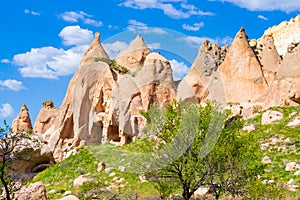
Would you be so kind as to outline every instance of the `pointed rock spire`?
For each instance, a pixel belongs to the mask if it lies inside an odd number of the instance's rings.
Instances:
[[[17,132],[26,132],[30,130],[32,130],[32,126],[31,121],[28,110],[27,106],[24,103],[21,107],[20,113],[19,114],[17,118],[13,121],[12,126],[12,132],[16,133]]]
[[[222,65],[219,67],[219,71],[229,76],[239,77],[251,80],[251,79],[255,79],[262,76],[261,67],[260,69],[260,64],[255,54],[250,46],[248,39],[248,36],[247,36],[244,28],[241,28],[239,32],[236,35]]]
[[[53,102],[52,100],[48,100],[44,102],[40,111],[35,121],[33,131],[35,133],[42,134],[46,132],[49,128],[55,124],[55,127],[59,126],[54,123],[58,123],[57,118],[59,109],[55,107]]]
[[[93,41],[85,53],[81,62],[81,64],[84,63],[91,62],[95,62],[95,60],[104,59],[109,60],[109,56],[108,55],[101,44],[100,39],[100,33],[96,31],[95,36]]]
[[[264,35],[263,37],[258,40],[257,39],[256,45],[252,46],[262,67],[262,70],[266,79],[269,84],[273,81],[274,75],[276,73],[281,62],[281,57],[280,57],[274,44],[274,40],[272,36],[270,35]]]
[[[244,28],[241,28],[239,32],[236,35],[231,45],[223,63],[219,67],[217,71],[220,73],[224,87],[225,98],[227,102],[252,102],[256,100],[262,96],[268,86],[261,67],[262,67],[256,55],[250,45]]]
[[[208,97],[209,92],[213,92],[209,89],[211,82],[210,80],[213,76],[214,71],[216,71],[219,66],[224,60],[227,50],[228,46],[221,47],[217,44],[210,44],[210,40],[205,40],[201,46],[198,50],[198,54],[185,78],[179,83],[177,97],[182,100],[187,101],[200,102],[204,100]]]
[[[150,52],[149,48],[148,48],[143,39],[141,35],[137,35],[137,36],[130,44],[127,49],[124,50],[119,53],[119,55],[117,55],[116,60],[118,64],[128,68],[131,69],[131,68],[141,66],[144,61],[146,57]]]

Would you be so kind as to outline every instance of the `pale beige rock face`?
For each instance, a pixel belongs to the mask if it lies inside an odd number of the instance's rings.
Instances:
[[[288,45],[292,43],[296,43],[300,42],[300,33],[299,35],[300,29],[300,15],[299,15],[295,18],[293,18],[289,21],[285,21],[280,23],[279,25],[271,27],[265,31],[264,35],[269,35],[273,36],[274,40],[274,43],[278,51],[279,55],[283,56],[287,53]]]
[[[98,59],[102,59],[109,60],[109,57],[100,43],[100,34],[101,33],[97,32],[95,33],[95,37],[93,41],[85,53],[82,60],[81,59],[81,63],[85,63],[85,64],[89,63],[93,63],[94,62]]]
[[[79,145],[81,140],[84,140],[87,145],[94,144],[100,144],[102,140],[102,135],[105,128],[109,127],[112,123],[112,114],[110,106],[112,98],[112,90],[115,86],[116,73],[112,71],[107,63],[101,61],[101,59],[109,59],[102,47],[99,40],[99,34],[96,33],[95,38],[93,42],[87,51],[78,69],[71,80],[68,87],[66,95],[60,108],[59,109],[59,114],[57,118],[58,122],[51,127],[52,131],[47,137],[49,142],[49,147],[54,153],[55,160],[58,161],[64,158],[68,155],[67,153],[71,148]]]
[[[219,67],[217,71],[220,75],[223,85],[226,102],[252,102],[258,100],[264,93],[267,87],[267,83],[265,78],[262,72],[261,65],[252,49],[249,44],[247,36],[243,27],[236,35],[231,45],[223,63]]]
[[[298,104],[300,99],[300,48],[299,44],[295,44],[290,49],[284,57],[281,65],[279,66],[278,71],[272,83],[268,89],[266,93],[265,99],[264,99],[266,107],[275,106],[282,105],[280,106],[294,105]]]
[[[175,98],[193,102],[202,102],[208,99],[213,99],[225,104],[229,102],[233,103],[238,102],[232,109],[235,113],[247,118],[255,115],[258,108],[264,109],[276,105],[292,105],[300,102],[300,47],[298,43],[290,44],[286,55],[282,58],[277,52],[278,46],[276,42],[280,36],[266,32],[262,38],[249,41],[244,29],[241,29],[236,35],[230,47],[222,47],[205,41],[199,49],[197,57],[185,78],[179,84],[177,88],[174,84],[170,62],[158,53],[151,53],[140,36],[133,41],[126,50],[122,51],[116,58],[117,63],[130,69],[129,73],[122,74],[114,70],[108,65],[110,61],[100,42],[100,34],[96,33],[95,38],[85,54],[79,67],[70,82],[64,101],[59,109],[48,107],[42,108],[35,124],[34,131],[46,140],[55,160],[59,161],[77,152],[75,148],[81,144],[86,145],[108,143],[125,144],[140,136],[146,119],[140,114],[140,110],[148,110],[151,105],[162,106],[170,102]],[[283,32],[276,29],[278,34]],[[15,122],[17,125],[20,120]]]
[[[254,47],[254,50],[260,62],[262,68],[263,74],[267,81],[268,85],[270,85],[273,80],[276,73],[282,60],[279,54],[278,53],[276,48],[274,44],[274,40],[272,36],[268,35],[264,35],[261,39],[258,40],[257,44],[258,45]]]
[[[12,129],[11,131],[15,133],[18,132],[26,132],[32,130],[32,126],[31,121],[28,110],[27,106],[24,103],[21,108],[20,112],[17,118],[13,121],[12,125]]]
[[[31,183],[28,187],[24,187],[19,191],[14,195],[16,195],[15,199],[18,200],[47,200],[46,192],[46,188],[44,184],[41,182]]]
[[[50,100],[44,102],[40,111],[35,121],[33,131],[35,133],[42,134],[46,132],[49,128],[55,124],[56,127],[58,122],[57,117],[59,113],[59,109],[55,107],[53,102]]]
[[[158,53],[150,53],[146,58],[143,67],[138,71],[137,71],[135,76],[129,75],[120,76],[118,80],[119,89],[115,91],[118,97],[119,125],[120,134],[123,135],[121,141],[122,145],[132,138],[138,136],[145,122],[145,118],[140,115],[140,110],[148,110],[151,104],[161,106],[171,102],[175,97],[175,88],[172,75],[172,70],[169,62]]]
[[[221,47],[216,44],[211,44],[207,39],[198,50],[198,55],[188,73],[184,79],[179,83],[177,91],[177,98],[184,101],[201,102],[206,99],[210,96],[210,98],[214,98],[222,93],[222,87],[219,87],[219,82],[216,78],[215,72],[219,66],[224,60],[227,52],[228,47]]]
[[[129,69],[131,69],[135,67],[138,67],[142,65],[146,58],[146,57],[150,52],[149,48],[147,47],[143,39],[139,34],[130,44],[128,48],[124,50],[119,53],[116,58],[116,62],[120,65],[125,67]]]

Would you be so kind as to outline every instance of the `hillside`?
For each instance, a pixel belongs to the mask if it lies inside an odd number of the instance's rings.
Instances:
[[[139,178],[140,174],[133,171],[136,154],[145,148],[139,140],[124,147],[116,146],[112,144],[97,146],[82,147],[79,153],[63,161],[48,168],[36,176],[31,182],[41,181],[47,184],[47,192],[49,199],[55,199],[63,197],[66,194],[72,193],[81,199],[92,199],[92,195],[97,199],[110,199],[115,195],[121,199],[152,199],[158,197],[158,193],[150,182]],[[262,124],[262,116],[265,111],[258,112],[256,117],[249,119],[244,122],[244,129],[240,132],[248,132],[246,129],[253,127],[253,132],[257,140],[259,140],[262,151],[260,162],[265,162],[267,166],[264,175],[259,178],[265,184],[284,189],[265,195],[274,198],[281,197],[287,199],[293,199],[300,196],[300,166],[300,141],[299,130],[300,132],[299,120],[297,126],[286,126],[295,119],[299,119],[300,107],[296,107],[276,107],[271,109],[278,111],[283,114],[283,118],[270,124]],[[81,175],[92,177],[91,181],[79,187],[73,187],[74,180]],[[106,164],[106,169],[102,171],[97,171],[98,164],[103,162]],[[296,163],[294,167],[288,168],[292,162]],[[265,191],[256,191],[263,193]]]

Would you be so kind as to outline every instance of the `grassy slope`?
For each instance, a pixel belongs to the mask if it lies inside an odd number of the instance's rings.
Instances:
[[[131,144],[126,148],[118,147],[111,144],[83,148],[80,153],[50,167],[36,176],[31,182],[42,181],[46,184],[48,193],[51,189],[55,189],[57,193],[48,194],[49,199],[56,199],[62,197],[65,191],[70,191],[84,199],[89,199],[84,197],[83,193],[93,193],[98,195],[98,198],[104,199],[108,199],[117,194],[126,195],[130,195],[135,194],[141,198],[158,194],[149,182],[141,183],[138,177],[138,173],[133,166],[138,163],[134,164],[137,154],[134,150],[141,152],[143,148],[148,148],[141,146],[137,141],[137,145]],[[261,180],[274,180],[274,185],[284,185],[293,177],[296,185],[300,185],[300,176],[295,176],[293,172],[285,172],[285,163],[293,161],[300,163],[300,127],[290,128],[285,125],[293,119],[289,117],[292,112],[300,113],[300,107],[289,107],[287,108],[272,108],[284,113],[284,118],[278,122],[270,125],[261,125],[261,114],[252,119],[248,120],[246,124],[254,124],[258,127],[255,131],[257,140],[268,142],[270,144],[270,148],[264,151],[262,156],[266,155],[270,157],[272,162],[267,165],[266,173],[262,176]],[[73,180],[82,174],[87,174],[88,172],[94,177],[95,181],[78,188],[73,188]],[[107,166],[113,168],[108,172],[97,172],[97,164],[100,162],[105,162]],[[300,191],[292,192],[286,190],[286,197],[291,198],[300,197]],[[115,172],[117,177],[122,177],[126,180],[117,184],[109,174]],[[115,191],[108,193],[102,192],[105,188],[112,184],[117,186]],[[273,145],[270,138],[279,137],[283,142],[279,142]],[[118,170],[120,166],[127,166],[127,172],[121,172]]]
[[[296,117],[300,112],[300,106],[296,107],[275,107],[271,109],[279,111],[284,114],[283,119],[273,124],[265,125],[261,125],[262,114],[260,114],[254,118],[249,120],[246,122],[250,124],[254,124],[258,127],[254,132],[258,140],[262,143],[269,143],[269,147],[263,151],[263,156],[268,156],[271,158],[272,162],[267,165],[266,173],[262,176],[262,180],[273,180],[276,182],[272,183],[281,186],[286,185],[290,179],[295,179],[295,185],[300,185],[300,176],[294,175],[295,171],[291,171],[289,172],[285,171],[286,163],[291,162],[296,162],[300,165],[300,127],[294,127],[294,128],[285,126]],[[300,190],[293,192],[286,190],[287,197],[292,198],[300,198]],[[278,138],[278,142],[274,142],[274,138]],[[293,117],[289,115],[293,112]]]

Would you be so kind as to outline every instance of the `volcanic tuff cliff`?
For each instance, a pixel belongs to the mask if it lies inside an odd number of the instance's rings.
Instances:
[[[46,141],[57,162],[72,154],[75,146],[112,142],[123,144],[130,142],[141,135],[141,130],[145,123],[145,118],[141,117],[140,110],[148,110],[151,105],[162,106],[170,102],[175,98],[195,102],[202,102],[208,99],[215,99],[222,103],[238,103],[251,112],[252,107],[258,104],[264,107],[276,105],[292,105],[300,102],[300,38],[293,32],[300,28],[300,14],[297,18],[268,29],[259,40],[249,40],[245,30],[242,27],[235,37],[230,47],[224,47],[205,41],[198,51],[198,55],[186,76],[176,88],[173,80],[172,71],[169,61],[158,53],[151,53],[141,36],[137,36],[128,47],[117,56],[112,62],[100,43],[100,34],[96,33],[95,38],[85,54],[77,71],[71,80],[64,100],[60,108],[55,108],[52,102],[45,102],[35,122],[34,133],[41,134]],[[247,112],[241,113],[246,116]]]

